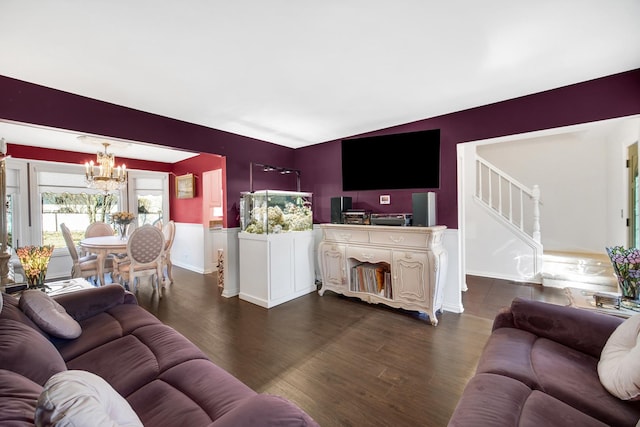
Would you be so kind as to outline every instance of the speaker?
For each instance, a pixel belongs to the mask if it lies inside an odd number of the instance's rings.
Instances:
[[[342,212],[343,212],[352,208],[352,197],[335,197],[331,199],[331,223],[342,223]]]
[[[412,193],[412,226],[433,226],[437,224],[436,213],[436,203],[435,192],[429,192],[425,193]]]

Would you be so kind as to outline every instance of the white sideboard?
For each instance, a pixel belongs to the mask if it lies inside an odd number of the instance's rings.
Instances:
[[[257,234],[242,232],[238,233],[239,247],[239,298],[266,308],[270,308],[317,290],[314,271],[314,241],[312,231],[296,231],[292,232],[273,234]]]
[[[447,226],[415,227],[381,226],[334,224],[320,224],[323,235],[318,248],[318,258],[322,279],[321,295],[328,290],[348,296],[359,298],[370,303],[381,303],[392,307],[423,312],[427,314],[432,325],[437,325],[438,321],[436,314],[443,307],[443,287],[446,282],[447,261],[448,255],[443,246],[443,236]]]

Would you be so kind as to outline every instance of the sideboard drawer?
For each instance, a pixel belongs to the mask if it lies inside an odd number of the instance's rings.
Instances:
[[[370,242],[374,244],[386,245],[395,247],[402,246],[407,247],[427,249],[427,240],[429,235],[426,233],[404,232],[400,231],[396,232],[392,231],[370,231]]]
[[[343,230],[337,229],[324,229],[325,236],[325,240],[329,240],[338,242],[349,243],[369,243],[369,233],[365,230],[359,230],[347,229]]]
[[[353,246],[348,246],[346,253],[347,258],[353,258],[359,260],[357,261],[374,263],[381,262],[385,262],[391,264],[392,260],[392,251],[390,250],[367,247]]]

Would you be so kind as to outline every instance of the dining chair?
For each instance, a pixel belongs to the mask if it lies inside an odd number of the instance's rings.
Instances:
[[[171,220],[165,224],[162,229],[165,239],[165,248],[163,258],[163,273],[166,268],[166,275],[169,280],[169,284],[173,284],[172,272],[171,249],[174,241],[176,229],[175,222]]]
[[[114,230],[112,226],[104,222],[100,221],[96,221],[88,225],[85,231],[85,238],[93,237],[106,236],[110,236],[114,235]],[[85,256],[91,254],[80,248],[80,256]]]
[[[80,278],[91,279],[96,285],[99,281],[100,285],[105,285],[104,277],[98,277],[98,266],[97,255],[92,254],[80,256],[72,236],[71,232],[65,223],[61,223],[60,226],[67,248],[72,259],[71,278]],[[112,261],[106,258],[105,263],[104,271],[109,272],[113,271]]]
[[[140,278],[144,277],[148,277],[151,282],[153,287],[158,291],[159,297],[163,296],[159,293],[159,282],[164,280],[162,273],[163,259],[165,244],[165,240],[163,232],[156,227],[149,225],[145,225],[135,229],[133,233],[129,236],[127,243],[127,257],[121,260],[116,260],[120,283],[124,285],[128,285],[130,291],[135,292]]]
[[[107,223],[98,221],[92,223],[86,228],[85,233],[85,238],[103,236],[110,236],[114,235],[114,230],[112,226]]]

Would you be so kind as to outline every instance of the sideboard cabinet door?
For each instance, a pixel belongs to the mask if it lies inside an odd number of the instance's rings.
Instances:
[[[426,279],[428,264],[427,254],[425,253],[406,251],[393,251],[393,277],[394,299],[406,302],[410,304],[417,303],[423,306],[428,303],[428,296],[429,284]]]
[[[323,280],[331,287],[347,287],[346,259],[345,254],[346,247],[342,245],[331,243],[321,243],[319,249],[319,261],[323,275]]]

